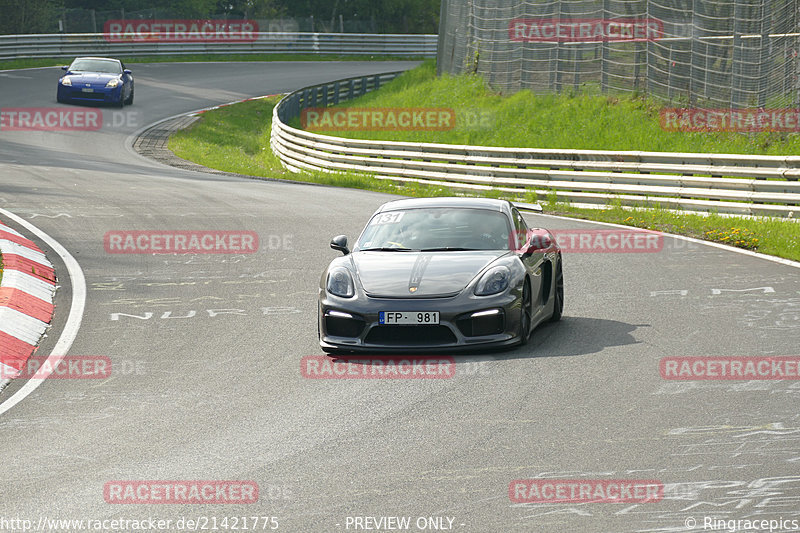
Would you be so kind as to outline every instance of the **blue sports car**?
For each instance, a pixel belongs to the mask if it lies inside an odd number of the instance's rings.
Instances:
[[[121,61],[116,59],[95,57],[78,57],[69,65],[61,68],[67,72],[58,80],[57,102],[82,102],[109,103],[120,107],[132,104],[134,96],[134,81],[131,71],[127,69]]]

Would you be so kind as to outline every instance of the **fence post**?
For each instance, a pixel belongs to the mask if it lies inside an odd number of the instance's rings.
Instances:
[[[769,34],[771,33],[769,24],[770,16],[769,3],[764,0],[761,0],[761,5],[760,52],[757,82],[758,83],[757,94],[757,104],[759,108],[763,108],[766,104],[768,83],[767,80],[769,69],[765,67],[770,58],[770,47]]]
[[[740,108],[742,99],[742,52],[741,25],[742,11],[741,0],[734,0],[734,16],[733,39],[733,44],[731,66],[731,97],[730,108]]]
[[[555,50],[555,59],[554,78],[555,92],[560,94],[561,90],[561,73],[560,69],[561,65],[561,44],[556,39]],[[561,11],[561,2],[559,1],[556,3],[557,7],[557,12],[556,19],[560,20],[562,12]]]
[[[607,38],[604,34],[602,41],[601,48],[601,91],[605,93],[608,91],[608,75],[609,53],[609,47]],[[603,0],[601,17],[604,22],[608,18],[609,8],[609,0]]]
[[[696,2],[692,0],[692,8],[690,44],[689,50],[690,54],[690,58],[688,88],[688,99],[691,107],[695,107],[697,102],[698,84],[697,78],[698,68],[695,63],[699,57],[698,45],[700,44],[696,19]]]
[[[437,51],[437,76],[440,76],[445,70],[444,60],[445,54],[445,38],[447,31],[447,16],[449,9],[449,0],[441,0],[440,15],[440,20]],[[373,17],[373,23],[374,21],[374,15]]]
[[[654,44],[652,39],[648,38],[645,43],[645,47],[644,51],[645,55],[645,69],[646,73],[645,90],[646,97],[653,97],[653,83],[654,69],[652,64],[653,60],[653,50]],[[650,1],[646,0],[646,7],[645,16],[648,23],[651,19],[650,10]]]

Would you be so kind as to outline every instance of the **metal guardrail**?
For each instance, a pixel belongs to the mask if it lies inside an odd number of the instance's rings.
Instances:
[[[57,34],[0,35],[0,60],[24,58],[51,57],[72,57],[82,55],[108,55],[120,57],[141,55],[234,54],[268,54],[272,53],[350,55],[386,55],[435,57],[438,37],[434,35],[408,34],[288,33],[258,33],[256,40],[238,42],[234,41],[220,42],[204,41],[182,42],[161,42],[157,40],[133,40],[126,42],[110,42],[107,35],[101,33]]]
[[[378,179],[424,182],[460,189],[486,190],[493,189],[522,195],[532,191],[541,197],[555,194],[559,200],[598,206],[620,202],[624,205],[655,205],[689,211],[792,217],[800,217],[800,156],[763,156],[755,155],[511,148],[347,139],[300,130],[287,124],[305,108],[333,105],[376,89],[400,73],[387,73],[379,76],[347,79],[301,89],[288,95],[275,107],[272,126],[271,147],[285,167],[293,171],[353,172],[373,175]]]

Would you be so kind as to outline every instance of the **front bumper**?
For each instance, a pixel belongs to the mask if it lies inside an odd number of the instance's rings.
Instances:
[[[325,350],[380,353],[385,352],[420,352],[466,350],[513,345],[518,342],[521,296],[517,290],[511,290],[495,296],[481,297],[465,294],[444,298],[396,299],[359,296],[353,299],[346,299],[333,296],[324,291],[320,292],[319,315],[320,346]],[[378,320],[380,311],[439,312],[439,325],[381,325]]]
[[[59,83],[58,90],[58,99],[64,101],[99,103],[119,104],[122,98],[123,85],[120,85],[115,88],[97,87],[91,87],[89,88],[77,86],[64,86]],[[92,92],[87,92],[82,89],[92,89]]]

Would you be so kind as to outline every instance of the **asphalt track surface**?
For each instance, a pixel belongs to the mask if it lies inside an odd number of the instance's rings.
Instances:
[[[202,107],[344,77],[411,67],[411,63],[303,63],[134,65],[136,102],[122,112],[104,109],[104,128],[93,132],[0,132],[0,206],[35,224],[69,250],[85,272],[88,294],[83,322],[69,355],[105,355],[114,362],[112,377],[100,380],[50,379],[1,417],[0,519],[31,520],[35,529],[41,519],[170,519],[174,531],[179,519],[216,519],[220,531],[223,517],[260,517],[277,517],[280,532],[355,531],[356,517],[411,517],[409,531],[419,531],[418,517],[449,517],[452,531],[585,531],[596,532],[677,531],[710,531],[706,519],[800,520],[800,381],[666,381],[659,374],[659,359],[670,356],[796,356],[800,350],[800,272],[797,268],[667,237],[659,253],[565,253],[566,305],[564,321],[539,328],[526,348],[456,358],[456,377],[437,380],[311,380],[301,377],[299,361],[305,355],[317,355],[316,303],[319,275],[335,253],[327,246],[333,234],[356,236],[375,207],[393,197],[378,193],[236,178],[174,169],[141,158],[126,147],[130,134],[160,119]],[[262,249],[251,255],[109,255],[102,242],[108,230],[161,230],[246,230],[258,233]],[[664,499],[656,503],[512,503],[507,492],[513,479],[656,479],[664,484]],[[255,504],[108,504],[104,498],[104,484],[117,480],[252,480],[261,492]],[[56,68],[0,73],[0,107],[55,107]],[[60,275],[55,321],[38,354],[48,355],[62,329],[73,294],[61,259],[40,242]],[[529,224],[553,228],[608,229],[588,223],[528,214]],[[15,382],[0,399],[6,400],[22,385]]]

